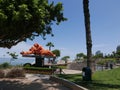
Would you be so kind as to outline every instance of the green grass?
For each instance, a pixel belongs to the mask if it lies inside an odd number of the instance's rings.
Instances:
[[[2,69],[11,68],[12,66],[7,62],[3,62],[5,63],[0,64],[0,69]]]
[[[89,89],[90,90],[120,90],[120,68],[117,68],[112,70],[100,71],[96,72],[92,75],[93,79],[92,77],[93,80],[90,82],[88,82],[82,81],[82,75],[81,74],[69,75],[58,75],[59,77],[67,79],[70,81],[71,81],[77,84],[85,87]]]

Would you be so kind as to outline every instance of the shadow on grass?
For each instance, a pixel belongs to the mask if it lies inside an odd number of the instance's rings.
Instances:
[[[115,85],[114,83],[112,84],[106,84],[101,82],[103,81],[86,81],[78,80],[80,81],[76,80],[73,82],[75,83],[82,86],[87,88],[91,90],[120,90],[120,85]]]
[[[68,74],[70,75],[64,74],[60,74],[62,75],[57,75],[61,78],[63,78],[75,83],[79,85],[89,89],[90,90],[120,90],[120,84],[113,84],[115,83],[111,84],[104,83],[104,81],[100,80],[87,81],[83,81],[82,79],[82,75],[80,74],[75,75],[77,74],[73,75]]]
[[[82,78],[82,75],[80,74],[59,74],[56,76],[67,79],[71,78],[75,79],[73,78]]]

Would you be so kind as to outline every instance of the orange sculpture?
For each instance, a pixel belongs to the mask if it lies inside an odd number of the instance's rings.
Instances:
[[[50,56],[54,56],[55,58],[55,54],[54,54],[50,51],[49,50],[45,50],[42,46],[37,43],[36,43],[28,50],[30,51],[23,51],[19,54],[26,55],[32,54],[39,55]]]

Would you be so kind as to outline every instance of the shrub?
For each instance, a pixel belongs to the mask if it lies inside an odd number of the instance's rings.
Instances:
[[[30,63],[26,63],[22,66],[27,67],[31,67],[31,64]]]
[[[7,62],[6,62],[2,64],[1,63],[0,68],[8,68],[12,66]]]
[[[25,73],[23,69],[19,68],[15,68],[11,69],[7,74],[6,77],[11,78],[21,77],[25,77]]]
[[[5,74],[3,70],[0,70],[0,78],[4,78]]]
[[[28,73],[43,74],[51,74],[55,71],[51,68],[48,68],[36,67],[24,67],[25,72]]]

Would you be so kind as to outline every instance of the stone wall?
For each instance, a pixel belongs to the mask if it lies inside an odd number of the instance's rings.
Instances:
[[[70,63],[67,65],[67,69],[78,70],[82,70],[82,68],[87,66],[87,62],[85,61],[81,62],[74,62]],[[90,63],[92,64],[92,71],[95,71],[95,62]]]
[[[70,63],[67,65],[67,69],[78,70],[82,70],[82,68],[86,66],[86,63],[84,62],[72,62],[74,63]]]

